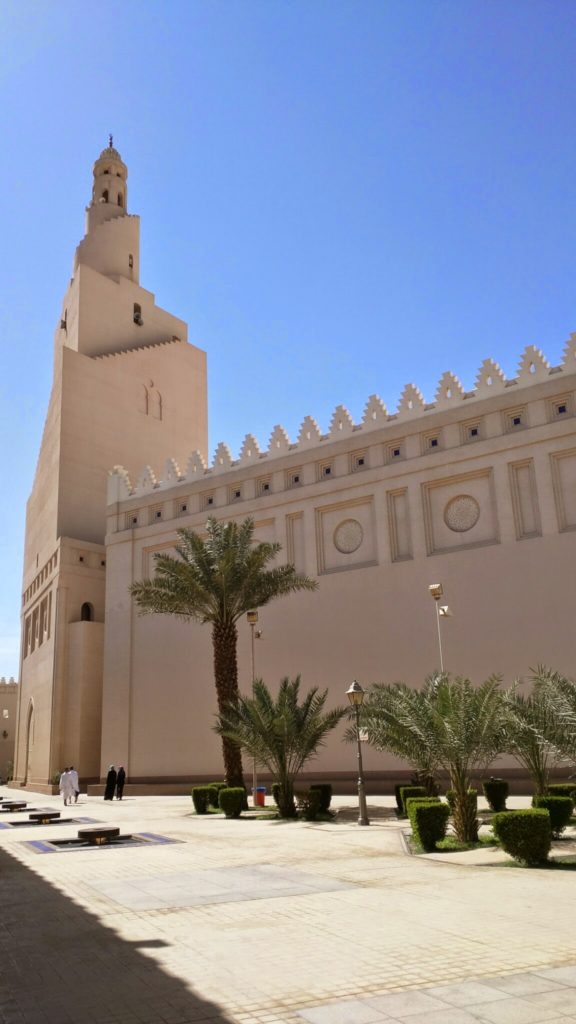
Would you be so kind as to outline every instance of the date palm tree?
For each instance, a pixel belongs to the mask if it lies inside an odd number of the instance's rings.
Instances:
[[[237,703],[239,697],[237,658],[237,621],[248,611],[265,605],[277,598],[296,591],[317,589],[317,582],[296,571],[292,564],[268,567],[282,549],[280,543],[256,542],[254,538],[254,522],[250,517],[240,522],[219,522],[211,516],[207,521],[205,538],[191,529],[179,529],[175,556],[159,552],[154,555],[155,577],[134,583],[130,588],[141,614],[152,613],[173,615],[182,620],[211,624],[212,632],[214,676],[219,713]],[[233,739],[223,735],[222,743],[225,777],[230,786],[244,786],[240,747]]]
[[[540,686],[536,686],[530,695],[525,696],[518,693],[514,686],[505,694],[505,723],[508,750],[519,763],[526,769],[533,783],[535,796],[547,794],[551,770],[563,760],[564,737],[566,733],[554,691],[542,680]]]
[[[340,721],[348,711],[342,707],[324,711],[328,690],[321,692],[314,686],[299,703],[300,676],[293,680],[286,677],[281,680],[277,699],[273,697],[265,683],[261,679],[253,681],[252,697],[241,696],[221,711],[215,729],[222,736],[235,743],[268,769],[279,784],[278,807],[280,815],[287,818],[295,817],[294,781],[306,762],[314,757],[327,735]]]

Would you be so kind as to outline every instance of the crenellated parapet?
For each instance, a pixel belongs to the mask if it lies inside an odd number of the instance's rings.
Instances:
[[[515,378],[507,379],[500,366],[492,359],[485,359],[477,374],[474,389],[466,391],[457,376],[448,370],[443,374],[438,383],[433,401],[427,403],[421,390],[413,383],[407,384],[401,394],[394,412],[390,412],[376,394],[369,397],[360,422],[355,424],[346,406],[338,405],[334,411],[327,432],[323,433],[317,421],[310,414],[304,418],[295,441],[291,441],[284,427],[276,425],[264,450],[252,433],[246,435],[237,459],[233,458],[230,448],[222,441],[217,446],[212,464],[208,466],[199,452],[193,452],[183,473],[173,459],[168,460],[159,478],[149,465],[143,469],[135,482],[131,482],[125,469],[116,466],[109,475],[109,503],[167,488],[177,483],[197,481],[201,478],[216,477],[233,469],[251,466],[264,460],[268,463],[289,454],[323,448],[326,444],[358,434],[359,443],[372,432],[395,423],[404,425],[435,413],[466,408],[466,416],[471,403],[540,384],[554,377],[576,373],[576,333],[570,336],[560,365],[552,367],[542,352],[534,346],[527,346],[522,355]]]

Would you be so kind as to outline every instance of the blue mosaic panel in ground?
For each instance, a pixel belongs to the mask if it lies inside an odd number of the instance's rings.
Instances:
[[[125,838],[99,845],[93,845],[79,841],[71,840],[62,845],[63,841],[34,840],[24,842],[20,844],[31,852],[40,854],[96,851],[133,848],[139,846],[162,845],[179,843],[182,841],[151,833],[137,833]]]

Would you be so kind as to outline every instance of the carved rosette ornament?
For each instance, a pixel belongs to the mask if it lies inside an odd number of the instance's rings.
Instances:
[[[338,551],[344,554],[350,554],[356,551],[362,543],[364,536],[364,532],[360,523],[354,519],[346,519],[339,524],[334,531],[333,540],[335,546]]]
[[[480,516],[480,507],[476,499],[470,495],[463,494],[455,497],[448,502],[444,510],[444,521],[450,530],[457,532],[465,532],[473,528],[476,524]]]

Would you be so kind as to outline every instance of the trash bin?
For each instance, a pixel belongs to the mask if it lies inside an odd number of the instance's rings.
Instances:
[[[263,787],[257,787],[252,789],[253,806],[258,807],[264,807],[265,805],[266,787],[262,786]]]

